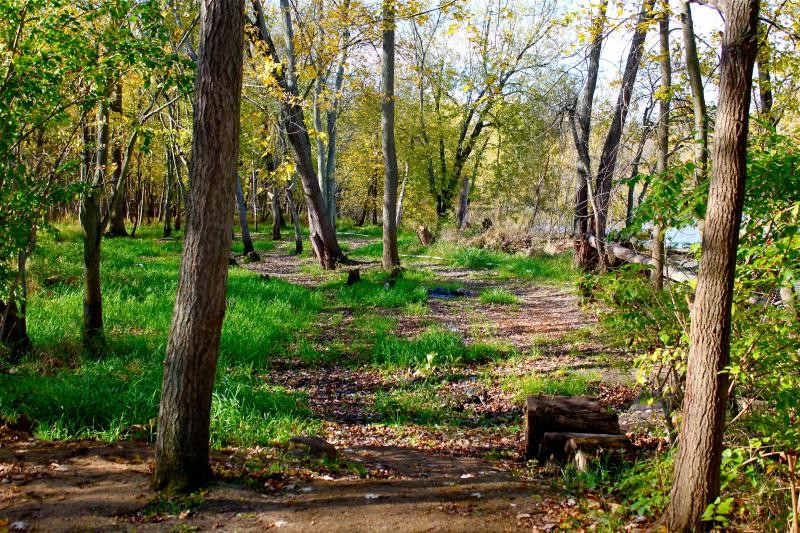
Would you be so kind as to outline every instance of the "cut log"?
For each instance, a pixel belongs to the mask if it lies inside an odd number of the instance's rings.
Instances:
[[[526,400],[525,419],[525,456],[529,458],[536,458],[540,460],[547,460],[543,444],[544,434],[554,432],[566,432],[604,434],[620,434],[618,415],[607,411],[601,406],[596,398],[583,396],[568,397],[564,396],[531,396]]]
[[[608,240],[605,244],[605,249],[607,253],[623,261],[633,263],[642,264],[651,268],[653,261],[652,257],[638,253],[618,243]],[[664,277],[676,282],[691,282],[697,279],[696,275],[669,264],[664,264]],[[593,248],[597,249],[597,243],[594,236],[588,236],[588,242]]]
[[[579,471],[584,471],[588,465],[588,461],[600,453],[625,449],[631,446],[629,439],[624,435],[616,434],[604,434],[561,432],[549,432],[544,434],[542,444],[542,456],[548,459],[552,458],[561,462],[572,462]]]
[[[430,231],[424,225],[418,226],[417,233],[418,237],[422,245],[427,246],[433,243],[434,238]]]

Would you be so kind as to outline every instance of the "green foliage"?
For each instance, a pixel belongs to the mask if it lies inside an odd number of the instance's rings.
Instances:
[[[430,385],[425,385],[411,390],[395,389],[390,391],[382,390],[375,393],[374,409],[381,417],[395,424],[401,424],[411,422],[418,424],[433,426],[459,423],[459,416],[451,410],[438,392],[436,388]]]

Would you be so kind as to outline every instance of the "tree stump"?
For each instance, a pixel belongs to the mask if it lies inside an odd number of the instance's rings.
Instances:
[[[359,281],[360,281],[360,270],[356,268],[357,269],[352,269],[348,271],[348,276],[346,281],[346,285],[349,286],[353,285]]]
[[[553,454],[544,444],[544,434],[549,433],[563,432],[614,435],[621,434],[617,414],[604,410],[596,398],[584,396],[569,397],[565,396],[531,396],[526,400],[525,419],[525,457],[530,458],[536,458],[541,461],[547,460]]]
[[[422,225],[418,227],[417,232],[418,237],[422,245],[427,246],[433,243],[434,238],[430,231],[428,230],[426,226]]]

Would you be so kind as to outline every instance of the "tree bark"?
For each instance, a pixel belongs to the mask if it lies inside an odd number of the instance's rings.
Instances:
[[[406,186],[408,179],[408,161],[405,162],[403,181],[401,185],[397,204],[396,221],[396,226],[399,228],[401,224],[404,206],[404,202],[405,196]]]
[[[303,250],[303,244],[298,212],[293,196],[293,191],[296,184],[296,176],[293,176],[291,184],[286,189],[286,196],[294,231],[295,241],[295,253],[299,255]]]
[[[239,219],[240,227],[242,233],[243,251],[245,255],[254,251],[254,248],[249,230],[247,215],[247,209],[240,177],[238,173],[236,175],[236,184],[235,193]]]
[[[280,87],[291,96],[287,99],[281,99],[280,103],[283,129],[292,147],[299,176],[307,199],[311,237],[311,242],[319,245],[313,247],[320,263],[325,269],[334,269],[338,261],[346,260],[337,241],[335,229],[325,215],[324,201],[312,161],[310,140],[305,123],[303,108],[298,102],[299,97],[298,93],[290,6],[288,0],[281,0],[280,4],[284,19],[284,31],[287,50],[288,69],[272,70],[276,80]],[[277,50],[267,28],[260,0],[252,0],[256,17],[256,26],[260,39],[266,44],[267,54],[274,60],[278,59]]]
[[[661,84],[661,94],[659,99],[658,146],[657,171],[660,179],[669,179],[666,175],[669,155],[669,120],[672,78],[672,71],[669,41],[669,32],[670,10],[668,0],[660,0],[659,40],[660,44]],[[663,290],[663,279],[665,256],[665,228],[662,221],[655,219],[652,234],[652,249],[653,267],[650,273],[650,280],[654,289],[658,291]]]
[[[125,226],[126,211],[124,203],[120,201],[111,214],[108,234],[111,236],[128,236]],[[112,153],[112,163],[114,167],[113,179],[114,183],[119,183],[118,187],[120,188],[119,194],[124,198],[126,191],[126,180],[120,180],[120,175],[122,171],[123,159],[123,151],[120,139],[116,139]],[[121,83],[117,83],[114,87],[110,103],[111,111],[118,113],[122,113],[123,109],[122,104],[122,87]]]
[[[271,193],[272,197],[271,203],[272,217],[272,240],[281,240],[281,219],[282,217],[280,205],[280,192],[276,184],[273,184]]]
[[[85,182],[89,183],[90,189],[81,196],[79,213],[83,234],[84,293],[83,298],[83,328],[84,346],[91,352],[96,352],[101,343],[103,326],[100,263],[100,251],[102,235],[100,203],[100,197],[108,163],[109,121],[107,104],[101,97],[97,110],[97,125],[94,178],[89,179],[88,129],[84,128],[83,176]]]
[[[168,146],[165,146],[165,163],[166,167],[165,184],[165,194],[163,210],[164,215],[163,232],[163,237],[170,237],[172,232],[172,188],[174,163]]]
[[[394,0],[383,0],[382,77],[383,94],[381,106],[381,117],[382,147],[384,167],[383,236],[383,246],[382,265],[385,270],[395,271],[399,269],[400,263],[397,240],[397,196],[399,175],[396,152],[395,137],[395,99],[394,88],[395,66],[395,9]]]
[[[577,238],[581,238],[588,233],[589,216],[588,209],[588,197],[589,181],[591,177],[591,161],[589,153],[589,142],[591,130],[591,115],[598,76],[608,0],[603,0],[598,7],[598,11],[592,22],[592,31],[593,37],[589,53],[589,62],[586,81],[580,102],[576,109],[574,122],[576,133],[575,144],[578,155],[577,170],[577,186],[573,232]]]
[[[679,450],[675,465],[674,481],[665,519],[670,531],[692,531],[711,527],[700,520],[705,508],[717,498],[720,488],[720,466],[729,377],[724,371],[729,361],[733,286],[744,193],[749,110],[753,70],[757,48],[758,0],[728,0],[724,3],[725,27],[722,44],[719,97],[713,154],[713,170],[695,299],[691,311],[690,346]]]
[[[189,492],[205,484],[211,476],[209,461],[209,434],[211,402],[222,323],[226,302],[226,289],[231,240],[230,216],[233,206],[240,127],[240,96],[241,92],[244,9],[243,1],[202,0],[200,12],[200,58],[197,76],[189,202],[191,213],[187,221],[178,287],[166,355],[156,446],[155,486],[170,492]]]
[[[594,190],[595,228],[595,233],[601,248],[598,255],[601,270],[605,266],[602,244],[605,237],[613,176],[615,171],[623,131],[629,109],[633,88],[640,64],[649,24],[653,16],[653,10],[654,0],[643,0],[633,37],[611,125],[605,141],[601,157]]]

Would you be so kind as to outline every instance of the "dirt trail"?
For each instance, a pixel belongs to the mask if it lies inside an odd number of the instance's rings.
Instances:
[[[386,471],[388,479],[331,478],[327,476],[283,485],[279,491],[260,492],[224,481],[209,489],[196,511],[179,508],[150,518],[142,512],[153,496],[149,486],[152,469],[152,446],[140,443],[105,444],[89,441],[53,444],[6,434],[0,453],[0,514],[9,526],[31,531],[262,531],[273,528],[289,531],[530,531],[529,510],[548,488],[520,480],[482,460],[431,456],[408,448],[374,447],[345,449],[342,454],[350,461]],[[227,461],[221,453],[215,453],[215,464]]]

